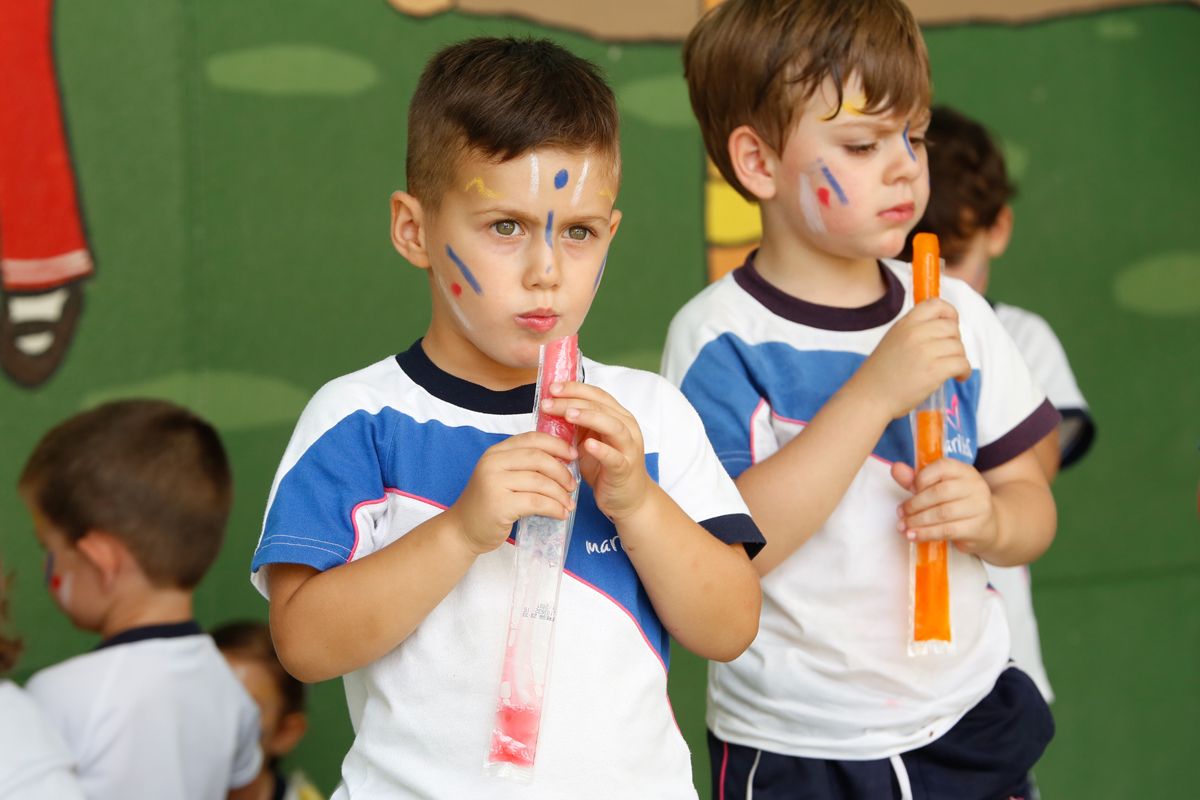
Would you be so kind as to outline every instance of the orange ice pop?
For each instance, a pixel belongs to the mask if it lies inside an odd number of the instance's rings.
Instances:
[[[910,546],[911,574],[911,633],[909,651],[913,654],[944,651],[951,641],[948,564],[948,547],[945,541],[915,543]],[[943,457],[944,421],[944,403],[941,387],[914,411],[915,469],[919,471]],[[940,296],[940,259],[938,238],[934,234],[920,233],[913,238],[913,279],[914,299],[916,303]]]

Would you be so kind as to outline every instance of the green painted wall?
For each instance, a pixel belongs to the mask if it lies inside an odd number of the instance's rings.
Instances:
[[[321,2],[91,3],[61,0],[56,24],[58,56],[86,220],[98,268],[76,343],[58,375],[36,392],[0,380],[0,487],[10,487],[36,437],[63,417],[102,398],[136,393],[165,395],[191,405],[218,423],[235,464],[237,499],[226,549],[198,595],[198,615],[205,626],[267,611],[245,578],[269,484],[297,413],[321,382],[408,346],[427,324],[425,282],[389,247],[388,193],[402,185],[406,102],[423,61],[442,44],[473,34],[547,34],[604,67],[623,104],[625,180],[619,204],[626,214],[598,301],[582,333],[584,349],[600,359],[654,368],[670,315],[703,285],[702,149],[690,117],[674,44],[610,45],[521,23],[447,15],[419,22],[378,3]],[[1200,709],[1200,566],[1196,498],[1200,462],[1200,194],[1200,109],[1200,16],[1192,6],[1162,6],[1027,25],[955,27],[928,31],[938,98],[979,117],[1002,136],[1021,185],[1014,244],[995,269],[994,295],[1043,313],[1059,331],[1100,427],[1092,456],[1058,482],[1060,539],[1034,570],[1034,585],[1060,732],[1037,772],[1047,797],[1175,797],[1193,783],[1188,765]],[[29,646],[16,678],[91,646],[54,611],[40,583],[41,557],[12,491],[0,503],[0,554],[18,577],[11,611]],[[351,735],[337,682],[315,687],[312,732],[294,759],[328,791]],[[677,652],[671,687],[679,721],[697,753],[698,784],[708,791],[703,736],[703,664]]]

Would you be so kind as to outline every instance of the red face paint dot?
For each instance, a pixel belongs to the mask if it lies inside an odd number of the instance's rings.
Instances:
[[[57,591],[60,587],[62,582],[60,576],[56,575],[51,576],[49,583],[51,590]]]
[[[455,282],[451,284],[451,290],[452,294],[456,297],[461,297],[463,291],[462,286]]]
[[[824,187],[820,187],[817,191],[817,195],[820,203],[828,208],[830,204],[830,193],[828,188]]]

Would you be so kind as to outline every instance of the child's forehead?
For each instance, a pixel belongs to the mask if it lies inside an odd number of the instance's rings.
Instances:
[[[568,149],[557,147],[538,147],[506,158],[493,156],[474,150],[467,150],[460,157],[457,170],[460,175],[498,168],[507,169],[543,171],[555,166],[564,167],[574,165],[581,169],[586,165],[590,174],[597,176],[609,176],[617,174],[620,168],[619,159],[612,154],[598,148]],[[549,172],[551,179],[555,174],[554,170]]]
[[[873,96],[864,85],[858,73],[854,73],[842,84],[840,93],[837,84],[832,77],[826,77],[798,109],[800,115],[811,115],[825,122],[833,122],[843,125],[882,125],[894,124],[919,126],[927,124],[932,116],[929,106],[919,104],[910,108],[901,108],[888,104],[889,98]]]

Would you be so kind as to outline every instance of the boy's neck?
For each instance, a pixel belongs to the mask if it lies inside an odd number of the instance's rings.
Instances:
[[[143,587],[124,593],[114,599],[98,630],[104,640],[129,630],[146,626],[185,622],[194,618],[192,591],[173,587]]]
[[[755,268],[766,281],[787,294],[812,304],[841,308],[857,308],[868,305],[880,299],[886,291],[886,285],[879,271],[877,258],[849,258],[835,255],[819,249],[785,224],[774,224],[764,208],[762,242],[755,260]]]

